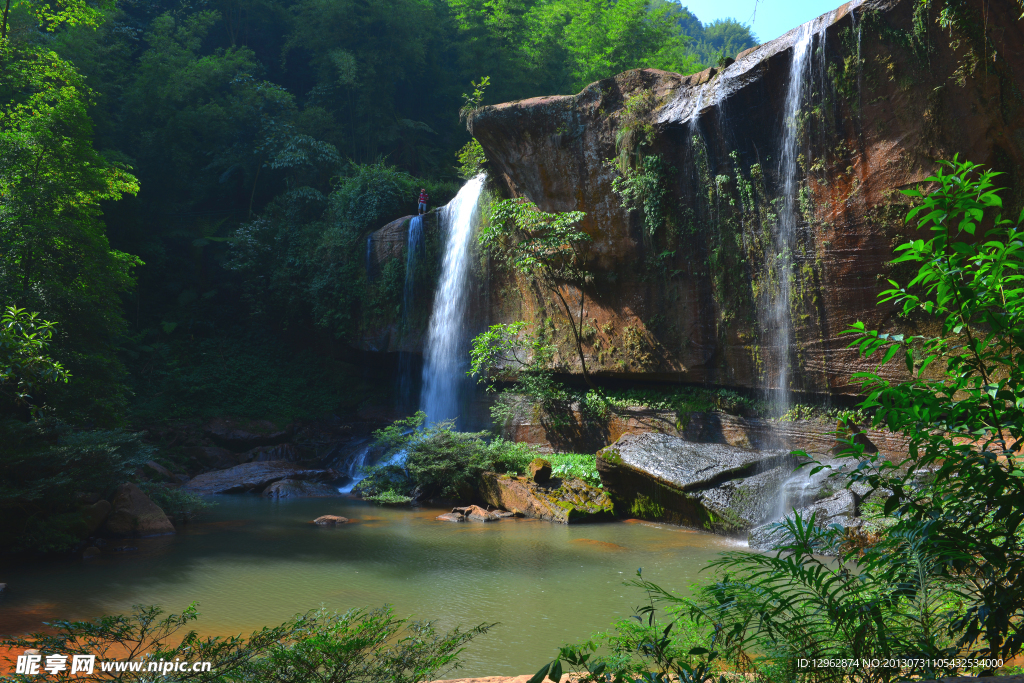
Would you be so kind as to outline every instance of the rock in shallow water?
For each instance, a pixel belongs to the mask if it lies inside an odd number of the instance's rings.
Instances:
[[[343,517],[334,515],[322,515],[313,521],[314,524],[322,526],[333,526],[347,523],[349,520]]]
[[[482,476],[480,493],[488,504],[531,518],[536,518],[561,523],[575,523],[612,518],[613,509],[611,500],[605,491],[578,480],[551,480],[549,486],[542,486],[526,477],[517,477],[485,471]]]

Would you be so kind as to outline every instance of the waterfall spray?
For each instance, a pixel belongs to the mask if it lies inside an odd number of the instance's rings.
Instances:
[[[445,245],[441,276],[435,294],[424,354],[423,383],[419,408],[427,414],[430,423],[459,417],[460,389],[467,383],[468,353],[465,319],[468,300],[467,290],[471,236],[478,202],[486,177],[481,174],[466,183],[453,200],[438,212],[445,235]]]

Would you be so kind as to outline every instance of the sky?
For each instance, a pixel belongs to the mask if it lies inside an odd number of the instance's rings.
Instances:
[[[749,25],[758,38],[759,42],[764,43],[780,36],[789,30],[801,24],[842,5],[846,0],[681,0],[681,4],[689,9],[702,23],[707,24],[717,19],[732,18]]]

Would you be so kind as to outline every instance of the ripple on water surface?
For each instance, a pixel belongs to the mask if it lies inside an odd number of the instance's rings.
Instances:
[[[438,511],[379,508],[354,500],[271,501],[255,497],[219,496],[215,507],[176,536],[132,541],[138,552],[105,554],[94,561],[10,566],[2,570],[11,592],[0,599],[0,633],[24,632],[51,618],[85,618],[128,611],[133,604],[157,604],[176,612],[194,600],[200,604],[199,630],[209,634],[247,633],[322,604],[334,610],[391,603],[399,615],[437,620],[441,627],[501,622],[491,633],[472,642],[463,657],[462,676],[507,675],[534,672],[561,644],[586,637],[630,612],[643,596],[621,583],[643,566],[645,577],[673,590],[685,590],[712,557],[738,545],[721,537],[648,523],[612,523],[566,526],[531,520],[455,524],[433,520]],[[355,521],[335,528],[314,526],[309,521],[322,514],[339,514]]]

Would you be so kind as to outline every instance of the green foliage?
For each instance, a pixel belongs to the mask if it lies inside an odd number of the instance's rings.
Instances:
[[[446,421],[422,428],[427,416],[420,411],[410,417],[398,420],[385,428],[374,432],[374,445],[382,450],[380,464],[367,468],[366,476],[356,487],[367,499],[387,502],[387,498],[427,498],[437,496],[449,498],[468,498],[483,471],[494,468],[494,457],[485,440],[489,436],[488,432],[472,433],[454,431],[454,421]],[[397,458],[392,457],[404,452],[404,457]]]
[[[858,322],[848,330],[859,336],[852,344],[864,358],[883,353],[878,371],[858,373],[866,397],[860,407],[872,413],[872,425],[898,433],[908,438],[908,456],[900,462],[891,462],[847,438],[842,455],[860,462],[852,478],[873,488],[891,490],[884,512],[898,515],[891,534],[895,539],[923,525],[946,575],[971,577],[969,608],[956,625],[962,633],[960,647],[977,647],[992,656],[1010,656],[1022,650],[1024,635],[1018,625],[1024,611],[1024,533],[1024,463],[1020,452],[1024,430],[1022,346],[1024,342],[1024,214],[1015,222],[1001,216],[1002,203],[993,184],[994,173],[954,158],[927,180],[938,188],[927,196],[916,189],[905,192],[918,201],[906,218],[932,234],[899,246],[894,263],[916,264],[918,271],[908,284],[890,280],[891,288],[880,294],[880,302],[894,302],[904,317],[937,323],[940,332],[937,336],[879,333]],[[887,540],[867,557],[866,567],[882,572],[893,545]],[[891,360],[905,366],[909,379],[895,382],[880,372]],[[933,472],[930,485],[915,486],[914,472],[923,469]]]
[[[902,680],[910,676],[938,678],[958,671],[952,660],[966,655],[955,643],[957,619],[964,614],[965,604],[961,582],[945,577],[925,526],[890,533],[884,571],[880,564],[861,565],[856,573],[847,570],[856,561],[858,549],[844,545],[844,530],[838,526],[824,529],[797,516],[782,525],[793,540],[774,555],[728,552],[710,564],[718,570],[718,580],[702,587],[696,599],[688,603],[689,618],[706,628],[713,627],[718,635],[711,647],[736,670],[770,680],[838,681],[849,675],[849,669],[825,669],[801,667],[798,660],[833,659],[861,660],[905,658],[909,661],[902,668],[853,666],[860,681]],[[818,553],[828,548],[841,550],[840,562],[823,559]],[[661,598],[678,605],[680,599],[661,591]]]
[[[132,269],[141,263],[137,258],[110,248],[101,219],[100,203],[138,192],[137,180],[119,164],[111,163],[93,148],[93,125],[86,111],[94,97],[79,70],[52,51],[32,24],[51,32],[67,26],[95,26],[99,9],[79,2],[55,5],[38,1],[15,4],[16,13],[29,12],[36,19],[9,25],[10,17],[5,9],[0,50],[0,249],[5,266],[0,273],[0,300],[38,312],[45,319],[61,323],[52,339],[50,354],[76,378],[73,383],[54,385],[48,398],[69,419],[92,420],[106,425],[119,421],[127,397],[121,364],[116,357],[116,338],[125,329],[119,295],[132,287]]]
[[[491,219],[482,230],[479,240],[482,247],[507,268],[533,280],[546,289],[557,299],[570,326],[584,379],[590,384],[583,347],[585,298],[587,285],[593,280],[590,264],[592,238],[576,226],[587,214],[579,211],[549,213],[541,211],[531,202],[521,197],[501,201],[493,205]]]
[[[198,495],[169,485],[151,482],[139,482],[140,489],[171,518],[187,522],[211,507],[215,504],[207,501]]]
[[[406,505],[414,500],[411,496],[407,496],[388,489],[379,493],[363,496],[364,499],[373,502],[383,505]]]
[[[619,197],[623,208],[642,211],[645,229],[648,237],[652,238],[665,219],[662,204],[666,191],[661,158],[657,155],[649,155],[640,158],[635,168],[627,167],[624,172],[612,181],[612,189]],[[613,161],[612,166],[619,168],[618,162]]]
[[[33,649],[51,653],[95,655],[97,660],[140,660],[147,663],[186,661],[211,663],[210,671],[161,672],[161,679],[174,683],[180,681],[246,683],[271,680],[292,682],[343,683],[372,683],[385,680],[395,683],[417,683],[434,679],[459,667],[459,656],[472,639],[487,632],[493,625],[482,624],[465,631],[459,627],[439,633],[432,623],[397,618],[389,606],[374,610],[354,609],[341,614],[321,608],[297,616],[279,626],[263,628],[247,637],[201,637],[192,625],[199,617],[194,602],[180,614],[164,615],[158,607],[136,606],[130,615],[104,616],[90,622],[59,621],[51,623],[49,631],[4,640],[4,647],[18,650]],[[129,682],[153,680],[152,671],[113,673],[110,679]],[[14,675],[13,681],[32,681],[32,675]],[[62,680],[74,680],[67,671],[56,675]]]
[[[479,142],[474,138],[469,141],[457,153],[459,177],[467,180],[472,178],[482,172],[486,159],[483,149]]]
[[[66,550],[76,544],[88,530],[76,507],[75,501],[77,493],[108,494],[118,485],[132,478],[137,467],[153,457],[153,448],[143,443],[139,434],[120,431],[80,431],[58,422],[37,420],[27,424],[10,419],[0,422],[0,439],[4,444],[4,457],[0,459],[0,545],[8,552],[27,550],[45,552]]]
[[[415,486],[428,495],[435,493],[447,498],[470,497],[481,473],[493,468],[493,457],[484,440],[489,436],[488,432],[473,433],[455,432],[453,421],[430,426],[420,437],[413,440],[409,445],[406,457],[405,466]]]
[[[28,392],[33,392],[41,385],[56,382],[68,382],[69,375],[59,362],[53,360],[47,354],[47,348],[52,338],[54,323],[38,319],[38,313],[30,313],[10,305],[0,317],[0,395],[21,406],[35,399]]]
[[[541,454],[535,447],[528,444],[508,441],[499,437],[494,439],[488,447],[492,454],[495,468],[501,471],[522,475],[527,473],[530,462],[539,457],[548,461],[552,466],[552,475],[557,478],[580,479],[593,486],[600,486],[601,480],[596,468],[596,456],[592,454],[570,453],[559,453]]]
[[[152,331],[150,336],[132,347],[135,390],[138,397],[133,414],[139,420],[174,418],[207,418],[228,415],[244,418],[277,420],[283,424],[294,419],[322,417],[331,413],[355,411],[362,401],[380,391],[359,378],[353,367],[318,357],[310,350],[296,352],[279,340],[267,334],[246,334],[239,329],[229,333],[195,341],[175,334],[167,342],[164,334]]]

